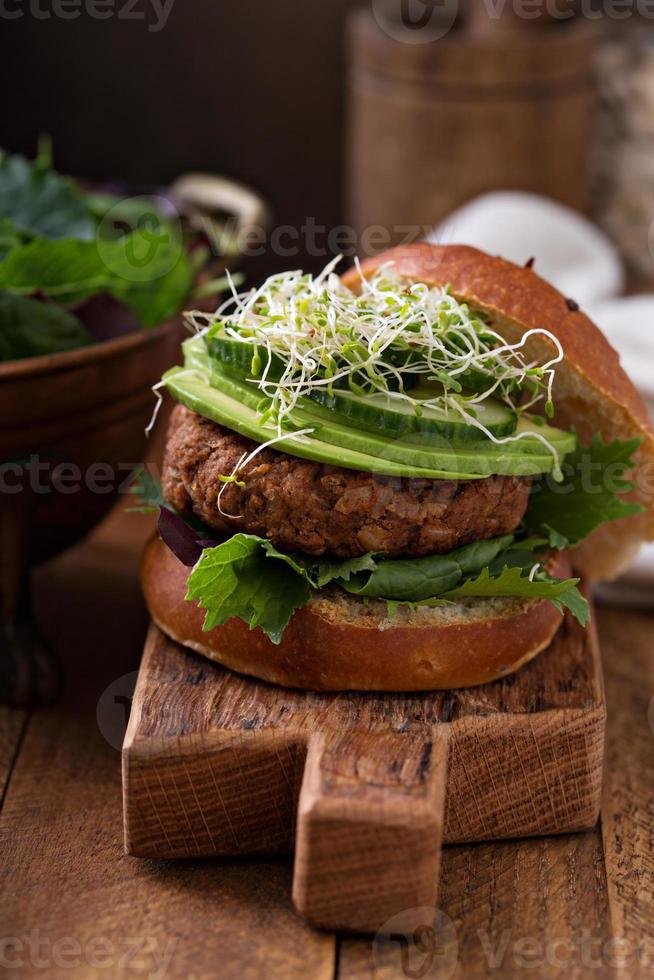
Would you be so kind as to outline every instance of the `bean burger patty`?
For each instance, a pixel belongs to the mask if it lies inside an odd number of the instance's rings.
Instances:
[[[219,477],[230,475],[241,457],[255,448],[255,443],[178,405],[172,413],[163,472],[163,493],[169,505],[182,513],[194,514],[210,526],[229,535],[240,531],[266,537],[280,550],[346,558],[380,550],[394,557],[415,557],[445,552],[469,542],[493,537],[516,530],[526,509],[531,483],[530,478],[497,476],[471,481],[439,480],[387,477],[304,460],[271,448],[261,451],[252,462],[238,471],[238,479],[246,485],[226,484]]]

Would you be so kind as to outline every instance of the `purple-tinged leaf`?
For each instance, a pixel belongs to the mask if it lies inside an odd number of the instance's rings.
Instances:
[[[157,530],[162,540],[181,562],[188,567],[193,567],[199,559],[202,553],[204,545],[198,539],[198,534],[182,517],[166,507],[160,505],[157,523]]]

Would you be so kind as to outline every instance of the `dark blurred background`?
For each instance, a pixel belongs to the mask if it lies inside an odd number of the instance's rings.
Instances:
[[[275,224],[300,228],[309,218],[328,228],[349,221],[359,230],[377,219],[384,227],[403,221],[433,226],[457,205],[482,192],[505,187],[542,193],[599,218],[635,267],[652,268],[647,239],[654,176],[647,160],[654,133],[653,9],[643,18],[643,0],[560,0],[556,3],[524,1],[525,16],[515,16],[518,0],[279,0],[247,4],[215,0],[158,0],[3,0],[0,82],[4,94],[0,146],[32,155],[40,132],[52,134],[57,169],[97,180],[122,180],[135,187],[165,183],[186,170],[224,174],[254,187],[272,206]],[[419,27],[424,12],[454,28],[427,44],[414,28],[394,37],[383,25],[406,15]],[[309,254],[302,240],[296,255],[267,255],[261,267],[322,266],[326,257]],[[369,22],[347,50],[347,17],[359,7]],[[595,125],[598,104],[605,108],[603,127]],[[547,10],[562,14],[555,25]],[[633,186],[643,192],[634,202]]]

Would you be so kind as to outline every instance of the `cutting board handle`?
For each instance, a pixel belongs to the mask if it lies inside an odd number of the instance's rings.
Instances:
[[[406,733],[372,734],[348,730],[320,732],[310,738],[299,801],[293,888],[293,900],[299,912],[323,928],[376,933],[390,917],[408,909],[435,906],[437,897],[450,726],[441,726],[422,738],[406,738]]]

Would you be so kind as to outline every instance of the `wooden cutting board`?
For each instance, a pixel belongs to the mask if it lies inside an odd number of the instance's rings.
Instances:
[[[318,927],[373,932],[398,911],[436,904],[441,844],[566,832],[593,826],[599,813],[605,718],[605,702],[596,634],[567,618],[551,647],[516,674],[494,683],[466,690],[413,694],[320,694],[283,689],[236,675],[180,647],[150,626],[123,749],[125,847],[129,854],[151,858],[295,852],[293,898],[297,909]]]

